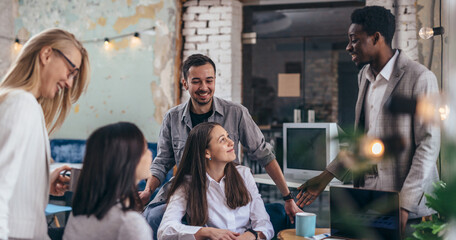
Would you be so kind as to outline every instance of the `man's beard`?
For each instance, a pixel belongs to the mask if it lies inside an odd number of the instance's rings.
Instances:
[[[212,99],[212,97],[210,98],[205,102],[203,102],[197,99],[194,99],[197,104],[201,106],[204,106],[211,103]]]
[[[359,62],[359,64],[355,64],[355,66],[359,69],[357,70],[361,70],[365,65],[370,64],[370,62]]]

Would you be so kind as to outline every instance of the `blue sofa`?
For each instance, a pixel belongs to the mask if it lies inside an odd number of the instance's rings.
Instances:
[[[82,163],[85,151],[85,146],[86,140],[68,139],[52,139],[50,142],[51,151],[51,155],[55,162],[78,163]],[[154,158],[157,154],[157,143],[148,143],[148,147],[151,151]]]

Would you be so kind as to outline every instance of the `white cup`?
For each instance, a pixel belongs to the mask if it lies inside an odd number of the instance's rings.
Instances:
[[[310,123],[314,123],[315,121],[315,111],[313,110],[308,110],[308,122]]]
[[[294,122],[296,123],[300,123],[301,121],[301,110],[299,109],[294,109]]]

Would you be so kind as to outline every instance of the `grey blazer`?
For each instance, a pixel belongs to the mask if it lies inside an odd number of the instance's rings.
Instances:
[[[434,212],[425,206],[426,201],[424,194],[432,191],[432,183],[439,180],[436,162],[440,148],[440,131],[439,127],[424,124],[419,118],[407,114],[393,115],[385,108],[385,103],[392,94],[399,94],[408,97],[416,97],[427,94],[438,93],[438,85],[435,75],[424,66],[408,58],[400,49],[399,54],[386,90],[381,103],[382,107],[378,116],[379,125],[375,130],[375,135],[380,138],[398,134],[403,138],[405,145],[396,165],[393,163],[394,159],[383,159],[378,165],[377,189],[383,190],[400,191],[400,206],[409,211],[409,218],[415,218],[432,214]],[[365,71],[369,69],[369,65],[365,65],[358,75],[359,92],[355,112],[355,129],[358,125],[364,103],[364,97],[368,86]],[[326,169],[339,179],[343,179],[351,175],[337,158]],[[395,166],[399,168],[399,181],[398,185],[400,189],[396,189],[395,178]]]

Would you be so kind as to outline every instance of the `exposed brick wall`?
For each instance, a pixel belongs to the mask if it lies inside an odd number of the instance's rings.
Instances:
[[[183,25],[184,46],[183,57],[183,61],[192,54],[199,53],[207,55],[215,62],[217,69],[217,79],[215,95],[219,97],[241,103],[241,62],[242,56],[241,47],[242,15],[242,4],[236,0],[191,0],[184,3]],[[188,100],[188,93],[184,92],[182,102]]]
[[[328,50],[310,51],[306,54],[310,55],[306,57],[305,68],[305,74],[306,78],[305,83],[305,109],[313,109],[315,112],[315,120],[318,122],[337,122],[338,118],[338,59],[338,52],[335,52],[328,47]]]
[[[393,40],[393,48],[398,48],[403,50],[410,58],[414,60],[418,60],[418,47],[416,23],[416,0],[366,0],[366,5],[369,6],[374,5],[383,6],[391,11],[396,17],[396,31],[395,36]]]

